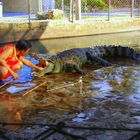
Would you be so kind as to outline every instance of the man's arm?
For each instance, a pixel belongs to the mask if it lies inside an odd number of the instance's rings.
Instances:
[[[25,57],[20,57],[20,60],[26,65],[31,68],[36,69],[34,70],[39,71],[43,69],[42,67],[39,67],[34,64],[30,61],[24,58]]]

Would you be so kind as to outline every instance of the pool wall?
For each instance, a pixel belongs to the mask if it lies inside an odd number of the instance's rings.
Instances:
[[[135,31],[140,30],[140,20],[124,20],[126,21],[120,20],[114,20],[110,21],[76,21],[72,23],[73,22],[65,21],[53,21],[37,22],[33,22],[29,25],[28,23],[22,23],[4,24],[0,24],[0,42],[1,44],[5,43],[14,42],[21,39],[35,40],[46,39],[62,38],[71,37],[75,37],[89,35],[106,34],[111,33],[126,32],[131,31]]]

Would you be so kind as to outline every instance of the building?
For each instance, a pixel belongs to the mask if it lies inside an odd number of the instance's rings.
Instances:
[[[29,2],[30,4],[30,9],[31,13],[37,13],[39,11],[46,11],[50,9],[54,9],[55,7],[55,0],[4,0],[2,1],[3,3],[3,11],[6,12],[28,12],[29,10]]]

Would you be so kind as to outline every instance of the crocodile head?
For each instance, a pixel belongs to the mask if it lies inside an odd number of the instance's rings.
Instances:
[[[31,76],[36,77],[40,77],[45,75],[45,74],[53,72],[54,68],[54,64],[53,63],[49,63],[48,61],[46,62],[47,64],[43,69],[43,70],[37,72],[35,71],[31,73]]]

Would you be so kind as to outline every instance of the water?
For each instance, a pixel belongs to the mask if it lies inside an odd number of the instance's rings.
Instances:
[[[140,32],[130,32],[126,33],[113,34],[105,35],[89,36],[74,38],[67,38],[59,39],[47,40],[43,40],[39,42],[33,42],[34,47],[33,50],[33,51],[43,53],[49,52],[50,53],[54,53],[68,49],[73,48],[87,47],[91,46],[102,45],[117,45],[130,46],[139,47],[140,43]]]
[[[26,121],[43,122],[56,123],[60,121],[64,121],[68,123],[86,126],[92,126],[114,128],[140,128],[140,90],[139,86],[140,80],[140,65],[134,61],[126,59],[110,59],[111,62],[123,65],[119,67],[110,67],[102,68],[98,66],[92,66],[84,67],[83,69],[86,74],[82,78],[82,87],[79,82],[81,75],[74,73],[68,73],[52,74],[48,75],[38,78],[33,79],[30,75],[31,69],[25,66],[22,70],[20,70],[19,74],[23,74],[19,79],[12,82],[1,89],[0,104],[0,121],[8,121],[12,122],[14,121],[19,122]],[[93,36],[74,38],[63,39],[47,40],[43,40],[39,42],[32,42],[33,46],[32,51],[42,54],[49,53],[55,53],[64,50],[77,47],[85,47],[99,45],[120,45],[134,47],[139,51],[140,39],[140,32],[130,32],[128,33],[115,34],[107,35]],[[96,134],[92,132],[87,132],[95,138],[106,140],[122,139],[123,140],[135,134],[135,132],[125,132],[108,132],[104,133],[100,132],[96,132]],[[46,81],[46,84],[28,93],[28,96],[22,96],[28,91]],[[19,126],[7,126],[6,128],[10,130],[15,130],[22,128]],[[21,130],[26,130],[30,129],[30,133],[31,131],[37,128],[31,127],[27,127]],[[32,62],[37,63],[34,59],[27,56],[27,59],[31,60]],[[82,131],[83,135],[86,135],[86,132]],[[82,94],[79,94],[81,89],[82,88]],[[86,136],[90,138],[90,136]],[[48,92],[46,91],[51,90]]]

